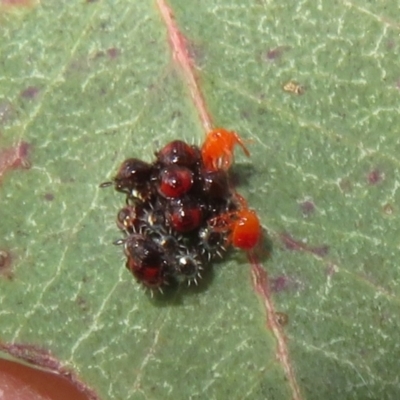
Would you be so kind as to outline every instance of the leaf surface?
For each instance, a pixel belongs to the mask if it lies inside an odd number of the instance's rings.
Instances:
[[[110,244],[120,236],[113,220],[124,199],[114,191],[99,188],[99,183],[111,178],[124,158],[135,156],[151,162],[155,149],[175,138],[199,144],[205,136],[184,79],[173,61],[164,23],[153,2],[45,2],[22,12],[2,11],[0,54],[2,69],[0,97],[0,125],[2,150],[27,142],[31,169],[1,170],[0,250],[11,253],[13,279],[0,277],[0,314],[2,342],[29,343],[46,349],[75,372],[104,399],[330,399],[391,399],[400,397],[398,377],[399,285],[400,281],[398,232],[399,220],[399,138],[398,5],[394,0],[364,6],[364,2],[255,2],[248,6],[239,1],[190,2],[177,0],[169,2],[179,27],[188,41],[206,103],[216,125],[236,130],[246,139],[251,152],[250,160],[237,153],[235,170],[240,192],[258,212],[272,244],[272,257],[262,260],[269,277],[268,290],[276,310],[287,314],[290,320],[284,328],[286,349],[293,375],[289,380],[277,351],[277,338],[269,328],[263,305],[252,284],[249,262],[244,254],[235,251],[215,267],[213,274],[200,289],[182,289],[173,295],[151,299],[138,286],[125,269],[121,250]],[[286,91],[290,82],[301,86],[301,94]],[[290,381],[297,383],[299,394],[294,393]]]

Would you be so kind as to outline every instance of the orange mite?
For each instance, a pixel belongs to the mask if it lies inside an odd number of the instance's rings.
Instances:
[[[208,133],[201,149],[202,160],[207,170],[228,170],[233,162],[233,150],[235,145],[240,145],[247,156],[251,155],[243,142],[243,141],[236,132],[226,130],[222,128],[217,128]]]
[[[255,211],[246,208],[233,212],[220,215],[211,220],[211,225],[215,231],[228,232],[227,242],[238,248],[248,251],[254,248],[259,241],[262,235],[262,228],[258,217]]]
[[[256,246],[260,239],[262,232],[260,222],[256,213],[253,210],[246,209],[239,211],[236,215],[237,220],[234,223],[233,227],[231,240],[233,245],[238,248],[245,250],[250,250]]]

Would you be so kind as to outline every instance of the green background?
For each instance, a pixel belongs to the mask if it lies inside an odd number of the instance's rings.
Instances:
[[[3,149],[25,140],[30,146],[31,169],[5,173],[0,189],[0,248],[12,252],[14,279],[0,278],[0,318],[2,342],[33,344],[50,351],[64,365],[72,369],[104,399],[291,399],[293,394],[278,356],[276,339],[267,326],[265,310],[252,285],[250,267],[245,254],[233,251],[224,262],[215,266],[213,275],[200,289],[179,291],[175,296],[150,298],[133,280],[125,268],[121,250],[110,243],[120,235],[114,223],[117,210],[123,203],[123,196],[97,186],[114,175],[120,163],[130,155],[151,161],[155,150],[176,137],[200,145],[205,135],[184,79],[172,59],[165,25],[153,1],[80,1],[58,2],[45,0],[31,9],[0,12],[0,141]],[[288,1],[283,4],[264,0],[247,2],[236,0],[192,1],[170,0],[179,27],[189,41],[208,108],[216,125],[236,130],[248,143],[252,158],[247,159],[238,150],[236,164],[240,191],[257,211],[271,243],[272,255],[263,259],[276,310],[286,313],[290,320],[284,328],[290,360],[302,399],[391,399],[400,398],[399,359],[400,272],[399,267],[399,99],[400,91],[398,2]],[[283,85],[292,79],[305,87],[302,96],[284,92]],[[288,244],[289,237],[299,244],[294,248]]]

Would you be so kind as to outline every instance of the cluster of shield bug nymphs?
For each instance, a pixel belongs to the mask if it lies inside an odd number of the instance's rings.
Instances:
[[[221,129],[215,129],[208,134],[201,148],[178,140],[169,143],[156,153],[154,162],[148,163],[136,158],[128,158],[121,164],[113,181],[102,183],[102,187],[113,185],[116,191],[126,194],[125,204],[117,213],[117,225],[125,236],[116,243],[123,245],[127,268],[140,283],[151,289],[159,289],[173,282],[192,284],[197,284],[204,270],[212,267],[213,260],[221,257],[230,245],[246,250],[251,250],[257,243],[261,235],[261,227],[256,213],[248,208],[244,199],[232,188],[229,178],[229,169],[233,161],[233,150],[236,145],[240,145],[248,156],[248,152],[238,134]]]

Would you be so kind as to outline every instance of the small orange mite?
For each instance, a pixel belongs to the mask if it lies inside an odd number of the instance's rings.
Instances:
[[[208,133],[201,149],[201,153],[204,165],[207,170],[228,170],[232,164],[233,160],[233,150],[235,145],[240,145],[247,156],[251,155],[239,135],[235,132],[226,130],[222,128],[217,128]]]
[[[259,241],[262,235],[262,228],[258,217],[255,211],[254,211],[247,208],[236,211],[220,215],[209,222],[215,231],[229,232],[227,242],[238,248],[248,251],[254,248]]]
[[[257,215],[254,210],[245,209],[238,212],[236,216],[237,219],[234,223],[233,227],[231,240],[233,245],[238,248],[245,250],[250,250],[256,246],[260,239],[262,232],[260,223]]]

